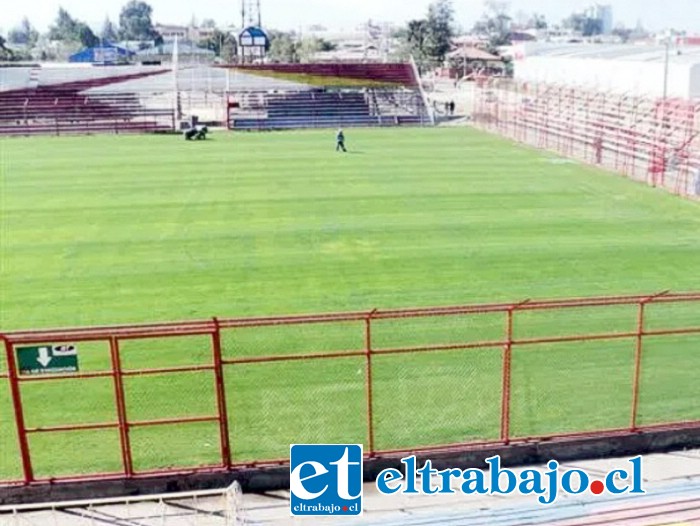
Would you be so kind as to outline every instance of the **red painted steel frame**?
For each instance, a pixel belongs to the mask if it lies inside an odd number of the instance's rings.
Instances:
[[[22,480],[4,481],[0,485],[144,477],[169,474],[222,471],[244,466],[283,465],[287,459],[263,459],[237,463],[233,461],[226,396],[225,370],[241,364],[325,360],[353,357],[365,358],[365,383],[366,457],[394,455],[402,453],[479,447],[490,444],[510,444],[535,439],[560,439],[589,436],[614,436],[646,429],[677,429],[697,425],[700,421],[676,421],[639,426],[638,415],[641,386],[643,339],[650,336],[700,335],[700,326],[648,329],[644,326],[646,309],[649,304],[696,303],[700,315],[700,292],[674,293],[666,291],[651,295],[594,297],[446,307],[383,310],[307,315],[194,321],[69,329],[16,331],[0,334],[5,346],[8,372],[0,376],[9,381],[22,465]],[[373,357],[377,356],[471,349],[502,349],[500,434],[498,440],[476,441],[453,444],[431,444],[409,449],[377,449],[376,444],[375,401],[373,397]],[[610,340],[629,339],[635,342],[629,427],[622,429],[608,429],[523,437],[514,435],[511,429],[512,377],[512,354],[515,347],[544,344]],[[113,422],[84,423],[28,428],[25,423],[26,409],[22,404],[21,385],[27,382],[50,382],[56,380],[98,378],[112,377],[117,420]],[[364,348],[288,355],[227,358],[223,356],[221,330],[315,324],[333,324],[355,322],[363,327]],[[33,433],[49,433],[92,430],[93,429],[118,429],[123,469],[115,473],[92,473],[76,476],[44,478],[36,477],[28,436]],[[123,377],[210,371],[216,404],[215,414],[134,421],[129,419]],[[197,422],[217,422],[220,443],[220,459],[217,465],[189,467],[184,465],[166,469],[137,471],[134,466],[130,430],[135,427],[172,426]],[[504,339],[401,347],[377,347],[373,345],[372,325],[381,320],[406,320],[431,317],[505,313]],[[603,308],[612,306],[637,306],[637,325],[635,331],[577,334],[517,339],[514,334],[514,319],[519,311],[557,311],[574,308]],[[27,376],[19,374],[15,353],[15,345],[54,342],[87,342],[105,342],[109,347],[111,370],[49,376]],[[120,341],[189,336],[209,336],[213,363],[187,366],[124,370],[121,363]]]
[[[494,78],[476,87],[474,122],[478,127],[539,148],[552,150],[562,155],[619,172],[632,179],[688,197],[700,198],[700,168],[700,102],[693,100],[671,99],[667,100],[547,83],[529,83]],[[592,147],[595,155],[589,154]]]
[[[222,462],[223,467],[230,469],[232,460],[229,438],[228,418],[226,402],[223,363],[220,330],[219,323],[217,318],[213,318],[215,330],[212,334],[212,342],[214,366],[216,381],[216,393],[220,438],[220,442]]]

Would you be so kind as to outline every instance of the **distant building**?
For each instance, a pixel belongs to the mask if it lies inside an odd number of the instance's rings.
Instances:
[[[198,43],[208,39],[213,35],[217,28],[189,26],[184,26],[168,24],[156,24],[154,28],[163,38],[163,42],[173,42],[176,38],[180,41],[189,41]]]
[[[513,43],[537,41],[537,35],[536,31],[524,30],[522,31],[511,31],[510,38]]]
[[[180,63],[194,63],[201,64],[212,63],[215,58],[215,53],[210,50],[201,48],[188,42],[178,42],[178,59]],[[151,47],[141,50],[136,53],[136,59],[142,63],[167,63],[172,61],[174,48],[174,43],[167,42],[161,45]]]
[[[700,36],[682,36],[677,38],[677,45],[694,46],[700,46]]]
[[[582,38],[580,34],[571,28],[566,28],[558,26],[553,26],[545,29],[540,40],[547,42],[564,43],[570,42],[574,40]]]
[[[154,28],[163,38],[164,42],[173,42],[176,38],[181,41],[188,39],[188,28],[185,26],[162,24],[156,24]]]
[[[87,63],[107,65],[121,64],[128,63],[135,53],[123,47],[114,45],[106,42],[103,46],[87,48],[69,56],[69,62],[76,63]]]
[[[613,29],[613,13],[611,5],[593,4],[584,11],[584,15],[589,18],[595,19],[601,21],[601,29],[603,35],[608,35],[612,33]]]
[[[318,38],[330,43],[335,47],[332,51],[325,51],[314,54],[313,59],[327,61],[339,60],[358,61],[385,61],[392,50],[392,35],[397,27],[391,23],[369,20],[353,28],[348,28],[340,30],[329,30],[322,26],[314,25],[306,28],[303,36]]]
[[[521,59],[515,61],[514,68],[515,79],[520,82],[578,86],[602,92],[648,97],[661,97],[666,90],[668,96],[687,100],[700,98],[700,47],[686,46],[668,55],[668,68],[665,76],[666,50],[665,45],[647,44],[594,44],[588,43],[574,44],[535,43],[526,45]]]

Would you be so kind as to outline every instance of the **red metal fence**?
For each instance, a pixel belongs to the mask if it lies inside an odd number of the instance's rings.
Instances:
[[[628,433],[651,428],[681,427],[699,424],[697,368],[700,361],[700,293],[662,293],[652,295],[605,297],[311,315],[229,319],[59,330],[14,331],[0,334],[5,346],[6,370],[0,369],[0,386],[9,386],[10,396],[0,400],[0,449],[0,473],[6,484],[148,476],[159,474],[225,470],[242,466],[284,463],[290,442],[363,442],[368,456],[565,437]],[[22,374],[17,350],[28,345],[76,345],[83,364],[78,373]],[[7,413],[16,432],[7,433]],[[21,460],[13,469],[11,456]]]
[[[571,158],[619,172],[630,178],[687,197],[700,197],[700,102],[681,99],[658,99],[612,93],[570,86],[517,82],[494,79],[480,84],[475,93],[474,120],[478,127],[535,147],[553,151],[565,157]]]

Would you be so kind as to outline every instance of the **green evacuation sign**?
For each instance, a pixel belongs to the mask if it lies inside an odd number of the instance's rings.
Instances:
[[[59,374],[64,373],[78,372],[78,359],[76,346],[72,345],[43,345],[39,346],[16,347],[19,366],[20,374],[25,375]]]

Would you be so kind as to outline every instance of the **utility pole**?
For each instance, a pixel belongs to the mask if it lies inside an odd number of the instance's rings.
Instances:
[[[257,27],[261,27],[261,9],[260,0],[241,0],[241,28],[243,29],[248,26],[257,24]]]
[[[672,36],[668,35],[665,40],[665,52],[664,65],[663,88],[663,100],[665,106],[668,95],[668,81],[669,71],[670,49],[670,42]]]

